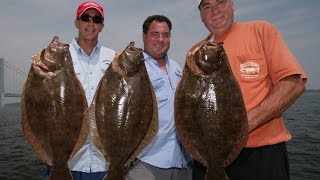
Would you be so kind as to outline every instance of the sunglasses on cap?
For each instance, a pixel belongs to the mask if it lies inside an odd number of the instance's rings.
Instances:
[[[96,24],[98,24],[103,23],[103,19],[104,21],[103,17],[97,15],[93,16],[92,16],[88,14],[84,14],[77,18],[78,20],[80,19],[81,21],[88,22],[91,20]]]

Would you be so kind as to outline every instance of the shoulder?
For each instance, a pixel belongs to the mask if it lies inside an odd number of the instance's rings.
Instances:
[[[249,38],[255,38],[264,39],[267,41],[271,39],[269,38],[277,38],[279,37],[281,33],[279,31],[276,27],[276,26],[269,22],[264,20],[258,20],[254,21],[246,22],[235,23],[234,27],[233,25],[232,35],[232,39],[238,39],[239,36],[243,36]]]
[[[181,67],[180,66],[175,60],[168,58],[168,60],[171,66],[175,69],[179,71],[181,71]]]
[[[238,24],[255,25],[270,25],[272,24],[268,21],[262,20],[252,20],[254,21],[240,22]]]
[[[239,23],[240,26],[243,26],[248,28],[257,30],[262,31],[278,31],[275,25],[270,22],[263,20],[257,20],[255,21],[246,22],[242,23]]]
[[[72,52],[76,51],[77,47],[79,47],[76,41],[75,40],[74,38],[73,40],[69,45],[69,50]]]
[[[100,58],[103,59],[107,59],[111,61],[115,58],[116,54],[116,51],[112,49],[102,46],[100,48]]]
[[[100,50],[101,52],[107,54],[111,54],[115,55],[116,53],[116,51],[112,49],[102,46],[101,45]]]

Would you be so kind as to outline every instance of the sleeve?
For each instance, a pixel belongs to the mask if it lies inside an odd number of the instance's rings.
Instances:
[[[302,78],[307,78],[305,73],[295,57],[289,49],[283,39],[279,31],[271,23],[264,22],[259,26],[261,29],[261,34],[263,45],[265,55],[267,63],[269,74],[272,81],[274,85],[283,78],[291,75],[298,74]]]

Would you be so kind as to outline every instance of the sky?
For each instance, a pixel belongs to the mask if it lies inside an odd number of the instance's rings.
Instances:
[[[42,49],[46,47],[55,35],[59,36],[61,42],[70,43],[74,37],[78,36],[78,32],[74,25],[74,21],[77,7],[84,0],[57,0],[53,1],[33,0],[1,0],[0,5],[0,17],[2,17],[0,28],[0,57],[3,58],[11,64],[28,73],[30,67],[31,57]],[[132,41],[136,41],[136,46],[142,48],[142,24],[146,17],[156,14],[161,14],[167,16],[172,22],[173,26],[171,38],[171,47],[168,54],[171,58],[176,60],[183,68],[186,54],[190,47],[194,44],[207,36],[208,32],[201,21],[197,4],[197,0],[96,0],[104,7],[105,13],[105,26],[99,37],[101,44],[120,52]],[[237,22],[256,20],[265,20],[274,24],[280,31],[286,43],[296,57],[308,76],[307,89],[320,89],[320,62],[318,53],[320,53],[320,1],[318,0],[241,0],[234,0],[235,4],[235,18]]]

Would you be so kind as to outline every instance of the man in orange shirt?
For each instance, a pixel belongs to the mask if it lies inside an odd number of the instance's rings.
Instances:
[[[232,0],[198,0],[198,6],[202,21],[207,28],[211,33],[209,37],[193,46],[188,53],[192,53],[203,41],[219,42],[223,42],[224,46],[232,71],[236,78],[240,86],[247,111],[249,130],[249,137],[246,146],[241,152],[237,159],[229,166],[225,168],[227,174],[230,180],[285,180],[289,179],[289,169],[287,152],[285,142],[292,138],[286,127],[281,115],[304,91],[307,78],[303,70],[284,42],[278,30],[270,23],[263,21],[257,21],[242,23],[234,22],[234,4]],[[195,170],[196,179],[202,179],[200,171]]]

